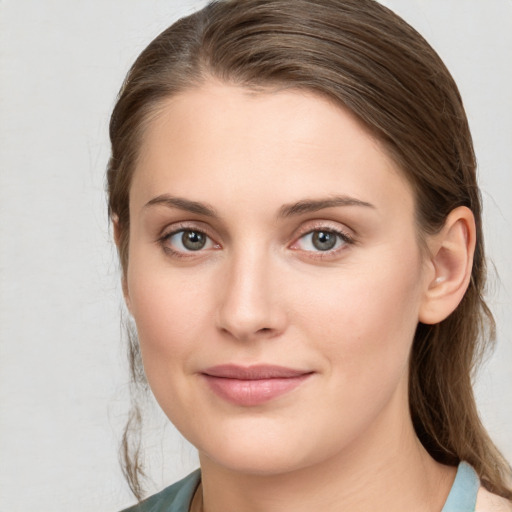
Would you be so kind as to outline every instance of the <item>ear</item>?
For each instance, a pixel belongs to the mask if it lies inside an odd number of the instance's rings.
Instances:
[[[112,218],[112,222],[114,237],[114,241],[118,249],[119,249],[120,239],[121,235],[121,231],[119,223],[119,218],[117,215],[113,215]]]
[[[114,215],[112,218],[113,231],[114,235],[114,241],[119,251],[120,244],[121,240],[121,229],[119,223],[119,219],[117,215]],[[124,299],[129,311],[131,312],[131,306],[129,293],[127,284],[126,269],[122,269],[122,276],[121,280]]]
[[[466,207],[457,207],[449,214],[441,231],[429,238],[427,244],[430,252],[425,293],[420,307],[419,321],[426,324],[436,324],[448,317],[456,308],[461,301],[466,291],[470,281],[476,240],[476,231],[474,217],[471,211]]]

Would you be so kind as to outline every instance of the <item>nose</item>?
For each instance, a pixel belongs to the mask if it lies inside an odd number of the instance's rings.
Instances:
[[[279,278],[279,270],[272,260],[271,256],[264,254],[259,254],[254,250],[247,249],[226,264],[227,270],[219,291],[217,323],[219,329],[240,341],[276,337],[286,329],[287,318],[284,305],[280,299],[280,288],[283,284]]]

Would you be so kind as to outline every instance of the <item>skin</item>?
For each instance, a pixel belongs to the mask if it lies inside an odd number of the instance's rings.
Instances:
[[[412,189],[380,145],[349,112],[312,93],[288,90],[260,93],[212,81],[168,99],[146,133],[130,192],[129,262],[124,281],[126,301],[137,325],[145,371],[154,395],[169,419],[200,451],[205,512],[342,510],[441,511],[456,471],[436,463],[418,442],[410,420],[407,393],[408,360],[417,321],[438,321],[456,307],[467,285],[473,241],[471,215],[464,208],[453,213],[441,234],[427,240],[430,258],[419,247]],[[310,377],[294,390],[258,406],[245,407],[230,403],[212,392],[201,374],[205,368],[228,363],[240,365],[273,364],[313,372]],[[313,231],[342,232],[350,241],[337,237],[334,250],[320,251],[312,242]],[[186,250],[177,231],[185,229],[207,234],[207,243],[202,250]],[[355,200],[366,204],[318,205],[315,211],[289,206],[334,198]]]

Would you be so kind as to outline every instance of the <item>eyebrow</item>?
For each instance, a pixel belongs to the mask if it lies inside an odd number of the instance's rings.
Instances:
[[[370,203],[348,196],[336,196],[323,199],[309,199],[298,201],[298,202],[282,206],[277,217],[287,217],[315,212],[323,209],[344,206],[357,206],[375,209],[375,206]]]
[[[152,199],[144,205],[144,209],[151,206],[158,205],[163,205],[171,208],[175,208],[197,214],[209,217],[217,217],[217,214],[214,208],[205,203],[193,201],[186,199],[172,196],[167,194],[163,194]]]
[[[375,208],[373,204],[348,196],[336,196],[322,199],[305,199],[297,202],[284,205],[279,209],[278,218],[284,218],[319,211],[323,209],[344,206],[355,206],[371,208]],[[205,203],[190,200],[183,198],[172,196],[168,194],[163,194],[152,199],[145,204],[144,208],[150,207],[156,205],[161,205],[209,217],[218,217],[216,210],[211,206]]]

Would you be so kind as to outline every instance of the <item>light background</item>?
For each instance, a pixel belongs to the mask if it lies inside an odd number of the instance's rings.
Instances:
[[[128,404],[126,368],[119,324],[121,298],[118,268],[107,222],[103,174],[108,156],[108,119],[118,89],[130,64],[147,43],[171,22],[205,2],[165,0],[0,0],[0,499],[0,510],[58,512],[115,511],[133,502],[117,465],[117,448]],[[499,325],[498,349],[485,366],[477,382],[478,401],[485,424],[506,456],[512,460],[512,271],[512,65],[512,4],[511,0],[389,0],[385,2],[420,31],[440,53],[460,86],[474,135],[484,201],[488,251],[500,277],[493,280],[491,302]],[[197,464],[194,452],[169,426],[162,430],[157,421],[149,430],[149,454],[155,461],[153,490],[186,474]],[[165,452],[166,463],[162,469],[159,459]]]

